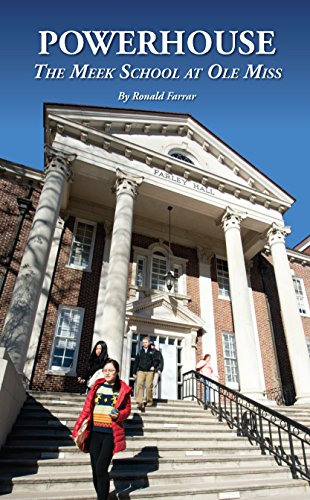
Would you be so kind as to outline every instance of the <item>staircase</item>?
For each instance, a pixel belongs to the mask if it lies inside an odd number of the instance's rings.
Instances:
[[[246,438],[238,437],[223,423],[219,423],[210,411],[204,411],[196,402],[182,401],[158,402],[157,407],[150,408],[144,413],[135,410],[134,400],[132,414],[126,423],[127,449],[115,456],[111,466],[111,499],[170,499],[221,500],[246,499],[303,500],[309,498],[310,489],[306,481],[293,479],[288,468],[278,466],[270,455],[261,456],[259,448],[250,445]],[[84,397],[73,394],[55,393],[36,393],[32,392],[27,399],[11,434],[2,450],[0,461],[0,494],[3,499],[18,500],[90,500],[97,499],[93,487],[88,454],[81,453],[75,446],[70,436],[71,430],[84,402]],[[284,408],[292,419],[297,415],[305,425],[310,425],[310,408]]]

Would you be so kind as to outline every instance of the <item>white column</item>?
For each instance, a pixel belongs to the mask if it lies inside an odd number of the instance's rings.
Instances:
[[[75,155],[70,155],[60,152],[48,147],[46,150],[48,162],[46,169],[46,177],[25,249],[8,312],[6,318],[1,339],[1,345],[6,347],[18,372],[23,372],[28,348],[46,271],[49,255],[66,181],[71,175],[70,162],[75,159]]]
[[[32,374],[35,359],[45,314],[53,276],[60,244],[65,222],[61,217],[58,217],[57,223],[49,256],[48,263],[44,279],[36,315],[30,341],[25,364],[24,369],[24,375],[30,382]]]
[[[236,212],[228,207],[222,219],[222,226],[224,230],[229,274],[230,289],[233,317],[238,359],[238,365],[240,381],[240,389],[242,393],[254,399],[259,400],[263,399],[263,389],[260,377],[257,346],[255,338],[255,332],[253,326],[253,322],[243,250],[240,229],[240,221],[246,217]]]
[[[94,332],[92,342],[92,347],[94,347],[97,342],[104,339],[104,320],[103,316],[104,312],[104,303],[106,291],[107,280],[109,264],[109,260],[111,244],[112,228],[112,223],[104,223],[105,235],[105,239],[103,256],[98,295],[97,302],[96,312],[96,316],[94,328]]]
[[[143,179],[117,170],[116,175],[115,191],[117,197],[113,228],[108,274],[107,279],[106,294],[104,302],[104,339],[108,346],[108,350],[110,357],[114,358],[121,364],[123,347],[125,320],[126,306],[128,287],[128,280],[132,230],[134,202],[137,194],[137,188]]]
[[[217,359],[216,336],[212,288],[211,271],[211,260],[214,255],[213,251],[209,249],[201,247],[196,248],[199,261],[199,284],[201,317],[205,325],[205,332],[202,338],[202,355],[211,354],[212,366],[214,370],[214,374],[217,379],[218,372]]]
[[[290,233],[290,228],[277,225],[273,223],[267,234],[268,241],[271,252],[280,304],[283,324],[293,377],[295,386],[297,403],[303,403],[310,404],[310,365],[306,342],[302,322],[298,308],[292,277],[285,246],[285,236]]]

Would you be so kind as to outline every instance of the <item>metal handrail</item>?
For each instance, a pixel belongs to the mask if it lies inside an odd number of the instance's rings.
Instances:
[[[274,456],[277,465],[287,464],[290,468],[293,478],[303,478],[310,482],[310,429],[275,410],[253,400],[193,370],[183,374],[182,391],[182,399],[190,398],[204,404],[205,408],[209,408],[213,414],[218,416],[219,421],[225,420],[230,429],[236,429],[237,436],[247,437],[251,445],[258,445],[263,455],[267,453]]]

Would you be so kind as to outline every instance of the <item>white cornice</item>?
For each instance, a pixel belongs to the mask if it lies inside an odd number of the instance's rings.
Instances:
[[[280,198],[257,190],[239,183],[208,172],[204,169],[183,162],[179,160],[130,142],[123,139],[98,130],[81,123],[71,121],[63,117],[52,114],[48,115],[50,129],[57,132],[62,135],[68,135],[80,140],[85,143],[92,144],[105,150],[111,152],[142,162],[152,167],[167,170],[168,167],[170,172],[188,178],[195,181],[234,195],[235,197],[248,199],[254,204],[261,204],[268,208],[272,208],[277,210],[283,214],[291,205],[294,200],[279,190]]]
[[[287,249],[287,254],[288,258],[291,263],[296,262],[297,262],[305,266],[310,266],[310,256],[299,252],[297,251]]]
[[[221,162],[248,183],[250,187],[256,188],[255,192],[268,191],[264,194],[273,193],[274,197],[280,199],[289,206],[296,200],[234,150],[204,126],[188,114],[178,114],[136,110],[124,110],[116,108],[88,108],[84,106],[62,106],[50,104],[46,106],[46,113],[63,117],[73,122],[92,128],[113,134],[117,133],[150,134],[154,133],[163,135],[170,134],[185,136],[189,139],[198,143],[203,149],[211,154],[216,158],[221,158]]]
[[[0,159],[0,168],[1,176],[14,177],[20,180],[24,179],[25,180],[31,180],[36,182],[40,185],[44,180],[44,172],[42,171],[34,170],[29,167],[24,166],[9,162],[10,161]]]

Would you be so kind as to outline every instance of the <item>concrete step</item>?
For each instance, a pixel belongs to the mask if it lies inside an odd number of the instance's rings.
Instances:
[[[257,479],[254,481],[250,479],[235,481],[233,485],[222,479],[219,483],[215,485],[196,483],[192,482],[184,488],[179,488],[178,484],[166,484],[162,486],[150,486],[145,487],[136,485],[123,486],[122,490],[115,490],[114,485],[111,484],[109,500],[124,499],[136,499],[145,500],[153,498],[158,498],[176,500],[180,499],[185,500],[230,500],[234,499],[251,500],[255,498],[262,500],[271,498],[279,500],[305,500],[309,498],[309,489],[305,482],[298,480],[288,480],[284,479],[271,482]],[[10,498],[10,500],[93,500],[97,498],[92,486],[86,488],[82,488],[82,483],[77,479],[76,484],[73,490],[47,488],[44,492],[34,490],[12,491],[11,493],[2,495],[3,499]]]
[[[139,470],[169,470],[188,469],[204,467],[217,467],[221,466],[240,467],[250,466],[252,468],[264,466],[273,467],[277,467],[273,458],[260,455],[238,455],[226,457],[218,454],[213,456],[199,455],[190,455],[179,457],[162,457],[160,453],[155,454],[147,453],[138,453],[138,455],[133,454],[113,459],[111,467],[118,471],[126,470],[130,467],[135,471],[139,466]],[[12,476],[20,476],[24,474],[55,474],[59,472],[78,473],[90,473],[91,469],[89,456],[80,453],[75,458],[67,459],[34,459],[30,458],[0,459],[0,477],[7,476],[9,472]]]
[[[159,498],[209,500],[226,500],[235,498],[250,499],[271,496],[280,500],[280,495],[300,494],[303,500],[309,492],[308,484],[302,480],[293,480],[288,467],[279,467],[270,455],[261,456],[258,446],[251,446],[246,438],[239,438],[225,423],[219,423],[216,416],[191,401],[156,402],[156,406],[146,409],[145,413],[137,411],[133,399],[132,414],[126,423],[127,449],[114,457],[111,467],[111,499],[129,498],[138,499]],[[88,455],[82,454],[73,443],[70,432],[85,401],[85,396],[56,393],[33,393],[37,401],[30,396],[7,443],[3,448],[0,461],[0,488],[3,498],[43,500],[95,499]],[[114,490],[114,485],[117,489],[117,496]]]
[[[134,441],[127,441],[127,449],[119,454],[118,457],[130,457],[141,452],[146,453],[159,453],[161,457],[181,457],[204,456],[211,457],[220,453],[225,457],[229,456],[242,455],[251,456],[253,455],[258,456],[260,453],[257,447],[250,447],[243,442],[235,444],[233,448],[221,442],[213,444],[207,441],[204,443],[199,442],[191,447],[186,443],[172,441],[168,443],[164,441],[159,447],[149,444],[143,447],[138,439]],[[27,444],[7,445],[3,447],[3,455],[9,459],[16,458],[55,459],[59,458],[63,459],[74,458],[81,455],[80,451],[75,445],[67,446],[46,446],[31,445]]]
[[[212,466],[197,469],[167,470],[152,470],[152,467],[135,470],[130,467],[126,470],[118,470],[112,466],[110,474],[111,479],[117,489],[122,489],[128,485],[135,485],[135,487],[160,486],[167,484],[187,485],[193,482],[199,482],[201,484],[210,484],[219,483],[223,480],[232,483],[245,477],[249,480],[257,481],[261,478],[268,480],[290,479],[290,472],[285,468],[278,467],[274,468],[261,466],[254,469],[250,467],[213,467]],[[88,474],[84,472],[77,475],[73,473],[70,475],[66,472],[59,472],[55,475],[47,474],[32,474],[25,476],[18,477],[4,476],[0,476],[0,491],[4,493],[9,492],[12,486],[14,491],[19,491],[28,490],[35,491],[56,490],[61,488],[65,490],[74,489],[77,484],[81,487],[85,488],[92,487],[92,476],[90,470]]]

